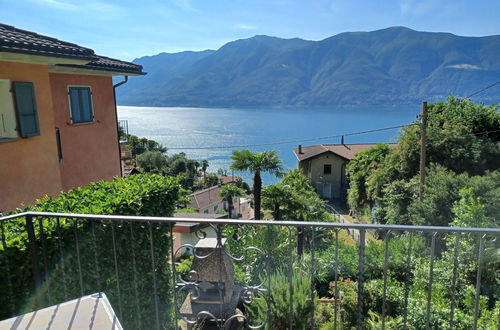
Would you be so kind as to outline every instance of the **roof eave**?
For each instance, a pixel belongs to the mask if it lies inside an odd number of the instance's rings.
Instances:
[[[122,70],[118,69],[101,67],[97,66],[81,65],[75,65],[57,64],[49,67],[49,72],[53,73],[70,74],[80,74],[93,75],[116,76],[140,76],[145,75],[148,73],[140,71],[140,72],[129,70]]]
[[[299,162],[312,159],[322,155],[326,153],[330,153],[344,159],[348,161],[352,160],[341,155],[330,150],[326,150],[322,152],[314,155],[312,155],[308,157],[303,158],[302,160],[298,159],[299,161]]]
[[[53,65],[57,64],[74,65],[83,65],[95,59],[83,58],[76,58],[67,56],[63,57],[59,57],[47,55],[43,55],[34,53],[16,52],[0,50],[0,61],[13,62],[32,64]]]

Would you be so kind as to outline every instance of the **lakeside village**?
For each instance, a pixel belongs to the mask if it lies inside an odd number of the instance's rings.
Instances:
[[[498,105],[485,105],[454,97],[426,106],[424,125],[418,120],[402,128],[395,144],[343,144],[299,145],[291,151],[297,156],[298,168],[285,172],[276,151],[255,152],[234,149],[231,159],[231,176],[223,170],[212,171],[209,162],[189,159],[183,153],[166,156],[167,148],[152,140],[128,134],[117,122],[115,91],[122,83],[113,85],[112,76],[143,76],[142,66],[94,54],[91,49],[0,24],[0,93],[2,121],[0,128],[0,206],[1,216],[0,273],[0,327],[57,324],[68,328],[66,321],[130,329],[240,329],[252,327],[271,329],[442,329],[497,329],[500,318],[499,282],[500,250],[498,219],[500,212],[500,115]],[[262,186],[261,174],[269,173],[280,178],[279,183]],[[247,172],[253,175],[252,185],[243,182],[237,174]]]

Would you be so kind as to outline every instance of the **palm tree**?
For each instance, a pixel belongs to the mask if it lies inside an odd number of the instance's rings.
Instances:
[[[208,160],[203,160],[201,163],[201,165],[203,173],[203,176],[205,179],[206,175],[206,171],[209,166],[209,164]]]
[[[244,196],[244,193],[242,189],[234,184],[229,183],[231,184],[226,184],[222,186],[219,193],[219,197],[228,203],[228,208],[229,218],[233,217],[232,216],[232,212],[234,208],[233,199],[235,198]]]
[[[281,208],[287,204],[288,200],[291,196],[291,192],[288,185],[279,184],[275,184],[263,188],[262,193],[262,204],[264,208],[271,209],[274,220],[282,220],[282,213]]]
[[[279,177],[282,175],[283,166],[281,161],[277,155],[277,150],[270,150],[262,152],[254,153],[248,150],[233,151],[233,155],[231,156],[232,162],[230,169],[237,171],[248,171],[254,174],[253,181],[253,191],[255,214],[255,219],[261,219],[261,194],[262,184],[261,173],[265,172],[273,174]]]

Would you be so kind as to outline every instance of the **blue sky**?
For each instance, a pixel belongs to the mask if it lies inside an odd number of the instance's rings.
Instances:
[[[153,0],[124,0],[116,1],[94,0],[0,0],[0,22],[93,48],[98,54],[129,60],[146,55],[187,50],[217,49],[227,42],[260,34],[289,38],[296,37],[312,40],[319,40],[342,32],[353,31],[370,31],[391,26],[406,26],[417,30],[447,32],[467,36],[480,36],[500,34],[500,0],[302,0]]]

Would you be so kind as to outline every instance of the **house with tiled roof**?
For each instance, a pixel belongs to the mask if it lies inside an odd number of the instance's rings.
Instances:
[[[222,213],[227,212],[228,208],[227,202],[218,197],[221,190],[221,185],[217,185],[193,193],[187,196],[191,200],[187,207],[195,210],[199,213],[206,214],[211,214]],[[242,203],[240,198],[233,198],[233,211],[231,217],[236,218],[241,215],[244,210],[250,208],[249,202]]]
[[[310,183],[322,198],[330,200],[339,199],[345,199],[347,187],[346,166],[359,152],[369,149],[377,144],[325,144],[306,146],[299,146],[293,150],[298,162],[298,167],[308,178]],[[393,146],[396,144],[388,144]]]
[[[20,206],[21,202],[28,205],[44,195],[56,195],[62,190],[66,190],[100,180],[108,180],[121,175],[120,152],[117,128],[115,89],[119,84],[113,85],[112,76],[124,76],[124,82],[131,76],[143,75],[142,66],[127,62],[98,55],[89,48],[0,23],[0,212],[6,212]]]
[[[225,205],[223,200],[219,197],[220,189],[220,185],[216,185],[193,193],[187,196],[191,201],[188,205],[188,208],[194,209],[200,213],[209,214],[213,214],[219,211],[225,212]]]

